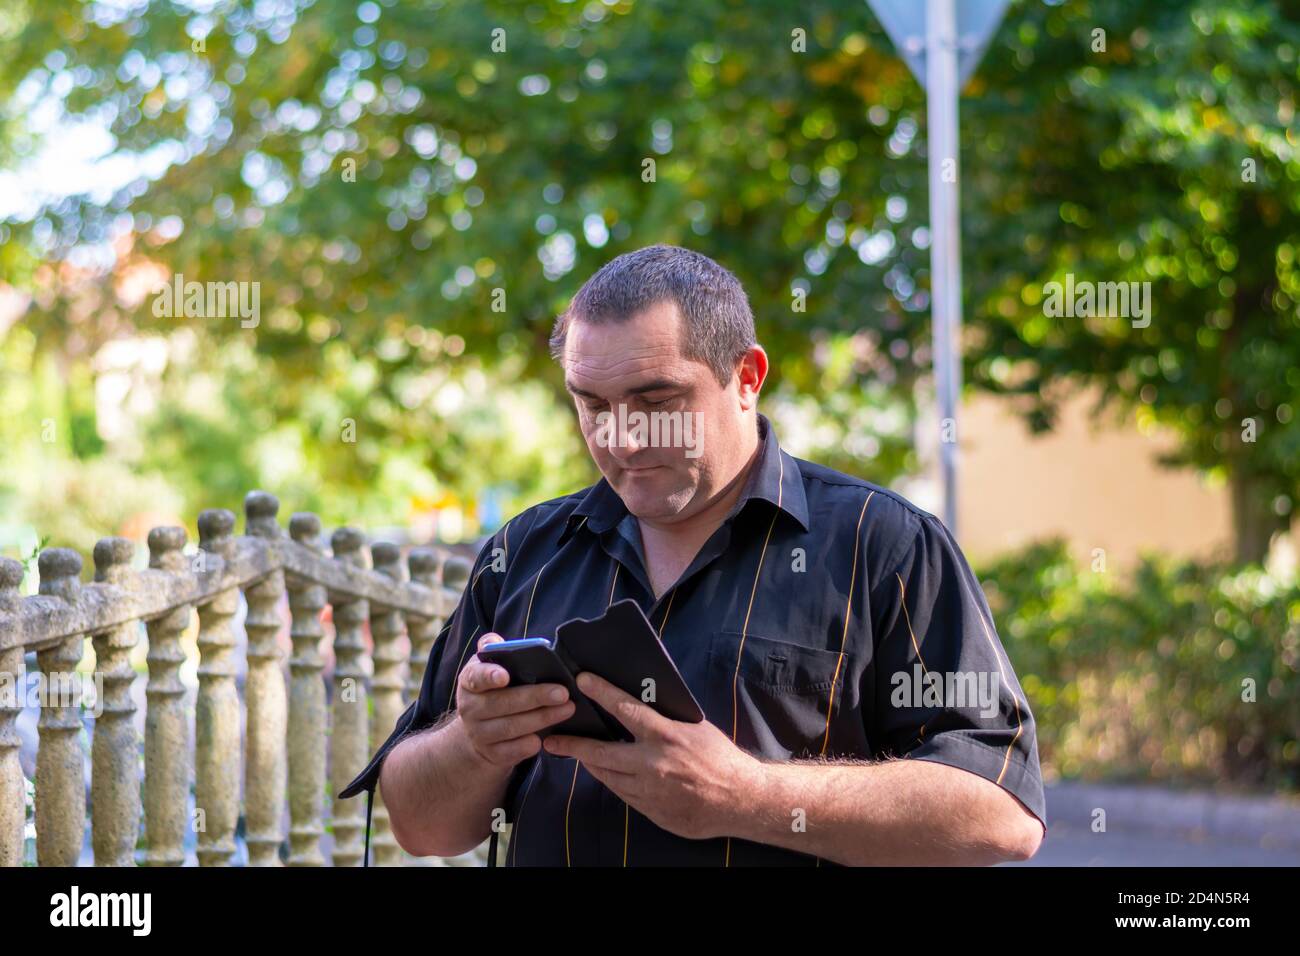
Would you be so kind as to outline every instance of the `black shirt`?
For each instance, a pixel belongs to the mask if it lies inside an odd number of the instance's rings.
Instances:
[[[420,694],[367,767],[341,795],[374,790],[383,758],[401,737],[431,725],[455,706],[455,681],[483,634],[553,637],[558,626],[575,617],[595,618],[613,601],[631,597],[643,609],[711,722],[753,755],[778,759],[829,757],[925,759],[971,771],[1001,785],[1046,823],[1033,716],[996,632],[983,590],[944,524],[893,492],[782,452],[768,418],[759,414],[759,455],[735,507],[675,583],[656,600],[646,572],[637,522],[605,479],[580,492],[536,505],[512,519],[481,548],[460,604],[433,646]],[[596,781],[576,759],[540,753],[514,769],[504,805],[512,827],[506,865],[813,865],[827,862],[802,853],[738,839],[686,840],[659,828]]]

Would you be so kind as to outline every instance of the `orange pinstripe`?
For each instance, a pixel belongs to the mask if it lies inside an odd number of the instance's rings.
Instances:
[[[1023,727],[1019,702],[1006,677],[1006,673],[996,645],[981,612],[979,619],[991,649],[997,661],[1003,686],[1008,687],[1015,708],[1017,723],[1017,732],[1009,744],[1004,759],[1004,763],[996,781],[1000,785],[1009,765],[1011,754],[1015,744],[1023,731]]]
[[[623,857],[622,863],[623,867],[627,866],[628,851],[629,845],[630,817],[630,808],[625,801],[625,823]],[[658,629],[658,635],[662,640],[662,635],[671,610],[672,604],[675,597],[676,587],[670,594],[670,598],[665,610],[664,617]]]
[[[575,758],[574,770],[569,797],[566,804],[565,823],[565,834],[566,866],[571,866],[570,857],[569,826],[571,807],[574,792],[576,788],[576,781],[581,762]],[[607,608],[612,604],[619,572],[621,566],[615,560],[610,592],[607,602]],[[626,861],[626,818],[625,821],[625,836],[624,859]],[[586,522],[588,517],[584,516],[579,528]]]
[[[906,604],[905,587],[900,575],[896,572],[896,577],[899,583],[900,595],[900,599],[912,644],[918,660],[921,664],[924,674],[928,677],[928,671],[922,657],[916,637],[911,624],[910,617]]]
[[[520,810],[512,829],[511,840],[511,851],[517,850],[518,831],[521,825],[523,808],[541,762],[540,758],[535,762],[534,767],[526,783],[520,804]],[[550,563],[550,558],[537,573],[530,596],[523,630],[526,637],[531,615],[531,609],[541,575],[545,568]],[[508,534],[509,524],[503,531],[504,537],[503,556],[508,554]],[[566,816],[566,861],[568,852],[567,827],[567,813]],[[587,521],[585,515],[579,527]]]
[[[738,676],[749,622],[767,547],[780,510],[783,496],[784,455],[778,457],[779,464],[777,509],[773,514],[762,548],[742,629],[741,639],[737,654],[736,666],[733,676],[733,718],[732,743],[736,743],[738,727]],[[731,838],[727,836],[724,865],[729,868],[730,860]]]
[[[860,513],[855,534],[855,541],[849,591],[846,606],[840,651],[832,682],[828,704],[826,728],[820,754],[824,755],[828,745],[831,720],[833,712],[835,695],[835,686],[838,680],[844,656],[855,584],[861,525],[868,506],[875,492],[871,491],[865,500]]]
[[[569,828],[569,820],[571,807],[580,761],[575,760],[573,777],[571,783],[570,793],[566,804],[565,825],[565,840],[566,866],[571,866],[570,853]]]

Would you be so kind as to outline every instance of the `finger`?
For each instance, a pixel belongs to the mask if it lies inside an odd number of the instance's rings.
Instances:
[[[498,742],[510,740],[529,735],[560,722],[573,715],[575,704],[571,701],[558,705],[539,708],[525,712],[478,722],[477,732],[485,741]]]
[[[536,733],[506,741],[484,745],[480,748],[480,752],[492,763],[503,766],[512,766],[537,754],[541,748],[541,739]]]
[[[462,669],[460,679],[463,686],[476,693],[481,693],[489,689],[506,686],[509,682],[509,673],[498,665],[480,660],[476,654]],[[476,648],[476,652],[495,643],[504,642],[504,638],[493,632],[488,632],[479,639]]]
[[[640,763],[628,749],[635,745],[624,743],[609,743],[588,738],[562,734],[553,734],[544,739],[543,746],[547,752],[560,756],[574,757],[582,761],[584,765],[593,766],[625,774],[633,774],[641,767]]]
[[[506,687],[509,682],[509,673],[503,668],[498,665],[482,662],[475,658],[464,668],[459,679],[461,687],[473,693],[481,694],[491,690]]]
[[[623,725],[636,738],[661,731],[665,719],[648,706],[594,673],[582,671],[577,678],[578,688],[586,695],[600,705]]]
[[[474,717],[481,720],[512,715],[547,706],[562,704],[569,700],[568,691],[560,684],[539,684],[490,689],[486,692],[473,694],[474,699],[466,702],[466,706]]]

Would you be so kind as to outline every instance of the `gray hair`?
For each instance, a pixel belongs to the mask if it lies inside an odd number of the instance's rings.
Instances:
[[[650,307],[667,301],[675,304],[683,318],[683,355],[708,365],[724,388],[731,381],[736,363],[756,341],[753,315],[745,292],[735,275],[707,256],[676,246],[657,244],[618,256],[589,278],[557,319],[549,342],[551,354],[562,366],[568,325],[575,320],[596,324],[625,321]]]

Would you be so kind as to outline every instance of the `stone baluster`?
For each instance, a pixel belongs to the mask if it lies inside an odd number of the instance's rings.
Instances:
[[[36,852],[38,866],[77,866],[84,838],[86,800],[84,774],[85,759],[81,741],[82,722],[75,692],[77,666],[83,656],[84,638],[79,634],[39,651],[36,658],[45,683],[38,726],[39,735],[35,787]],[[81,556],[71,549],[53,548],[39,554],[40,593],[76,603],[80,590]]]
[[[320,847],[325,777],[325,695],[321,675],[323,664],[319,651],[323,632],[320,617],[327,600],[326,588],[308,581],[292,578],[288,584],[291,615],[291,634],[289,732],[290,841],[289,864],[293,866],[324,866],[324,859]],[[313,513],[296,513],[290,520],[290,535],[294,541],[318,553],[323,553],[320,519]]]
[[[469,561],[462,557],[455,555],[448,555],[444,563],[442,573],[442,588],[450,589],[456,593],[457,597],[467,584],[471,565]]]
[[[464,558],[454,555],[448,555],[444,562],[441,575],[441,589],[453,591],[457,600],[467,585],[471,568],[470,562]]]
[[[244,695],[246,712],[244,774],[245,824],[249,866],[280,866],[279,849],[283,841],[281,822],[287,787],[287,692],[281,662],[284,656],[277,641],[281,625],[280,602],[286,590],[283,571],[278,569],[244,589],[247,606],[247,676]],[[282,534],[276,518],[280,502],[271,494],[253,490],[244,500],[246,535],[273,540]]]
[[[134,852],[139,835],[141,802],[138,738],[134,717],[137,708],[131,694],[135,673],[129,658],[138,641],[139,621],[133,620],[92,636],[96,662],[96,674],[100,684],[100,713],[95,724],[92,745],[92,847],[96,866],[120,867],[135,866]],[[130,589],[134,543],[122,537],[103,538],[94,546],[95,581]]]
[[[25,817],[25,785],[19,755],[21,741],[15,726],[24,700],[25,675],[24,648],[20,645],[0,648],[0,867],[17,867],[23,864]],[[20,588],[24,574],[23,564],[10,558],[0,558],[0,610],[13,608],[20,599]]]
[[[372,728],[371,752],[380,746],[392,732],[404,709],[403,701],[405,657],[400,646],[405,629],[403,613],[371,603],[370,611],[371,634],[374,642],[372,691],[375,707],[375,722]],[[375,794],[373,813],[374,821],[372,846],[376,866],[400,865],[401,850],[391,831],[388,814],[378,789]],[[397,580],[402,580],[401,552],[397,545],[385,542],[373,544],[371,551],[375,571]]]
[[[144,795],[146,847],[143,863],[150,866],[179,866],[183,865],[191,766],[190,732],[185,703],[186,690],[180,678],[180,669],[186,658],[180,640],[191,619],[193,608],[184,604],[146,623],[148,642],[147,662],[149,677],[146,687],[145,773]],[[189,563],[182,550],[186,542],[186,531],[179,527],[156,527],[148,535],[151,569],[177,574],[189,572]]]
[[[410,642],[410,651],[405,696],[408,703],[417,699],[420,691],[429,655],[444,621],[441,616],[427,617],[408,613],[407,624]],[[441,563],[438,552],[430,548],[415,548],[407,555],[410,580],[437,591],[439,586]]]
[[[335,657],[330,748],[331,764],[331,793],[337,794],[366,766],[369,756],[369,718],[367,704],[364,629],[370,612],[367,600],[343,594],[330,593],[335,634],[333,647]],[[364,850],[363,833],[365,808],[359,799],[339,800],[333,799],[332,814],[334,838],[333,859],[334,866],[360,866]],[[364,535],[354,528],[338,528],[330,538],[334,560],[365,568]]]
[[[238,588],[224,590],[198,608],[200,624],[198,646],[200,654],[198,699],[196,706],[195,787],[196,815],[200,824],[196,850],[200,866],[228,866],[235,849],[234,835],[239,813],[240,758],[240,704],[236,683],[235,651],[236,639],[231,621],[238,608]],[[199,514],[200,552],[195,563],[201,575],[214,574],[220,563],[213,556],[228,560],[233,556],[235,515],[227,509],[208,509]]]
[[[444,564],[442,574],[442,587],[454,591],[458,597],[468,583],[469,573],[471,569],[471,563],[464,558],[454,555],[449,555]]]

